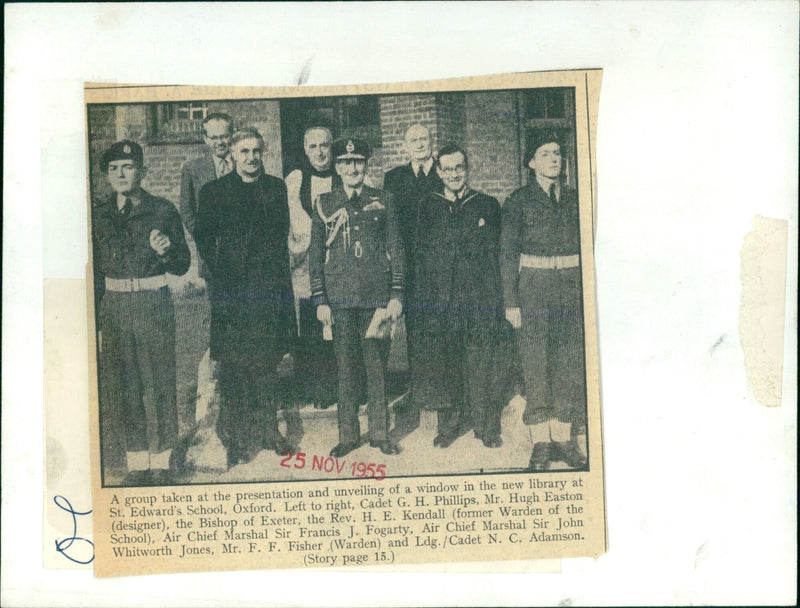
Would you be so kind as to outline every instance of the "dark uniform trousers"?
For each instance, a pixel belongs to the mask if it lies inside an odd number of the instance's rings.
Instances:
[[[336,402],[337,367],[333,343],[322,338],[322,324],[316,319],[316,306],[311,299],[299,299],[299,335],[295,342],[293,353],[295,360],[295,370],[293,376],[295,382],[294,401],[300,403],[314,402],[323,406],[331,405]],[[363,378],[363,366],[361,366],[361,375]]]
[[[367,404],[369,435],[370,441],[383,441],[387,439],[389,420],[389,414],[385,392],[384,380],[390,345],[389,339],[368,339],[364,337],[375,312],[375,308],[333,308],[332,313],[334,343],[338,365],[339,383],[339,400],[337,408],[340,445],[358,443],[360,439],[360,428],[358,416],[360,377],[360,360],[366,370],[368,399]]]
[[[100,346],[101,386],[103,401],[120,414],[125,430],[126,448],[127,452],[146,451],[155,454],[171,447],[178,434],[178,423],[176,399],[175,342],[175,315],[168,288],[164,287],[157,291],[123,292],[107,291],[100,302],[99,317],[102,342]]]
[[[585,364],[583,346],[583,320],[581,304],[581,268],[555,269],[535,269],[522,267],[519,276],[519,297],[523,324],[518,334],[518,344],[524,372],[527,406],[522,420],[527,424],[537,424],[555,418],[564,423],[582,422],[586,399],[584,388]]]

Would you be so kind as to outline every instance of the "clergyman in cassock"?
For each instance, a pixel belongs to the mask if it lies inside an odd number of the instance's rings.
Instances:
[[[563,166],[559,136],[553,132],[541,132],[529,150],[526,165],[533,174],[529,184],[511,193],[503,207],[502,264],[506,318],[518,332],[518,344],[525,382],[526,406],[522,419],[529,427],[533,444],[529,467],[533,471],[547,470],[551,462],[560,461],[573,468],[582,468],[587,461],[572,436],[572,425],[584,421],[586,407],[584,345],[578,196],[576,192],[560,181]]]
[[[296,327],[287,242],[289,234],[289,214],[286,187],[282,180],[265,173],[261,158],[265,152],[263,139],[256,129],[243,129],[233,134],[231,142],[236,171],[204,186],[200,193],[198,218],[195,233],[199,252],[211,271],[211,321],[210,334],[211,356],[220,363],[219,383],[222,398],[218,423],[218,433],[227,450],[229,467],[252,459],[255,448],[271,449],[280,455],[290,447],[278,428],[276,390],[277,366],[289,349]]]
[[[114,192],[111,198],[92,208],[92,225],[95,283],[98,307],[100,394],[104,412],[119,414],[122,420],[128,473],[123,481],[124,485],[161,485],[172,482],[169,467],[171,451],[178,434],[178,418],[176,398],[175,343],[175,313],[165,274],[183,275],[189,269],[190,257],[179,214],[174,205],[165,199],[151,195],[140,186],[145,173],[142,148],[133,141],[124,140],[114,144],[103,156],[102,167]]]
[[[441,190],[429,194],[420,204],[412,257],[417,276],[407,305],[416,318],[415,324],[417,365],[412,368],[411,382],[415,406],[436,409],[438,422],[434,445],[442,448],[450,446],[459,436],[471,430],[485,446],[494,448],[502,445],[500,419],[503,403],[498,385],[497,352],[503,318],[500,255],[501,210],[497,199],[468,187],[468,159],[464,148],[448,146],[440,150],[436,166],[444,186]]]
[[[301,167],[290,172],[285,178],[288,194],[290,221],[289,249],[294,293],[297,308],[298,328],[296,344],[293,350],[295,362],[294,373],[295,397],[303,401],[311,400],[316,409],[325,409],[335,403],[337,381],[335,356],[331,341],[324,341],[322,334],[322,326],[316,318],[316,308],[311,299],[308,256],[308,248],[310,244],[313,206],[318,197],[341,185],[341,179],[333,168],[331,153],[332,133],[328,128],[315,125],[304,132],[304,156]]]
[[[389,348],[389,333],[385,330],[402,315],[402,299],[404,283],[404,257],[398,222],[391,194],[364,185],[367,162],[372,152],[368,143],[357,139],[335,141],[332,148],[337,173],[341,176],[343,186],[319,197],[314,210],[309,258],[312,296],[317,306],[317,317],[324,325],[331,326],[338,365],[339,395],[337,407],[339,442],[330,453],[334,457],[341,457],[361,445],[357,398],[359,377],[357,362],[363,360],[367,377],[367,408],[370,445],[389,455],[397,454],[401,449],[388,438],[389,414],[384,382]]]

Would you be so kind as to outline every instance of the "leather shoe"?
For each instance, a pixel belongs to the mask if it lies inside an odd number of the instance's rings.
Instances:
[[[432,442],[435,447],[446,448],[454,443],[458,436],[454,434],[438,433]]]
[[[566,442],[556,442],[553,444],[555,454],[553,458],[555,460],[563,460],[569,467],[578,469],[584,467],[586,464],[586,459],[580,451],[575,441],[568,441]]]
[[[170,485],[175,483],[174,477],[169,469],[151,469],[151,485],[156,486]]]
[[[235,448],[229,448],[227,451],[227,465],[228,469],[241,464],[246,464],[250,460],[244,450]]]
[[[397,455],[402,451],[400,447],[396,444],[389,440],[384,440],[380,441],[370,441],[370,445],[371,447],[380,449],[381,452],[386,455]]]
[[[535,472],[546,471],[550,463],[550,443],[545,442],[535,443],[529,463],[528,469]]]
[[[281,455],[288,451],[291,453],[292,449],[289,443],[278,430],[274,431],[268,431],[262,443],[264,449],[273,450],[276,454]]]
[[[134,470],[129,472],[121,482],[122,486],[144,486],[151,485],[151,475],[150,470],[146,469],[147,470]]]
[[[500,434],[489,433],[481,436],[480,438],[486,448],[498,448],[502,446],[503,442]]]
[[[333,448],[330,453],[330,457],[339,458],[344,456],[358,448],[358,443],[345,443],[347,444],[340,443]]]

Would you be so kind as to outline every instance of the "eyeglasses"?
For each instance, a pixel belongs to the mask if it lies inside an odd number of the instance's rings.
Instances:
[[[221,135],[211,136],[205,135],[206,138],[212,141],[221,141],[226,139],[230,139],[230,135]]]
[[[441,167],[442,172],[448,175],[456,175],[465,173],[466,168],[462,163],[454,167]]]

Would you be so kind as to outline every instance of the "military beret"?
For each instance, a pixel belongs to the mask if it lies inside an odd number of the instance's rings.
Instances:
[[[359,139],[350,138],[336,140],[332,145],[332,155],[335,160],[346,160],[350,159],[361,160],[366,160],[370,157],[372,152],[370,144],[363,140]]]
[[[556,143],[563,147],[561,135],[557,131],[550,129],[552,130],[534,130],[531,137],[529,137],[527,141],[526,152],[524,160],[524,166],[527,167],[537,150],[544,145],[550,143]]]
[[[108,168],[108,165],[113,161],[130,159],[134,161],[138,166],[142,166],[143,162],[143,152],[141,146],[135,142],[130,140],[123,140],[113,144],[104,154],[102,160],[102,167],[105,172]]]

